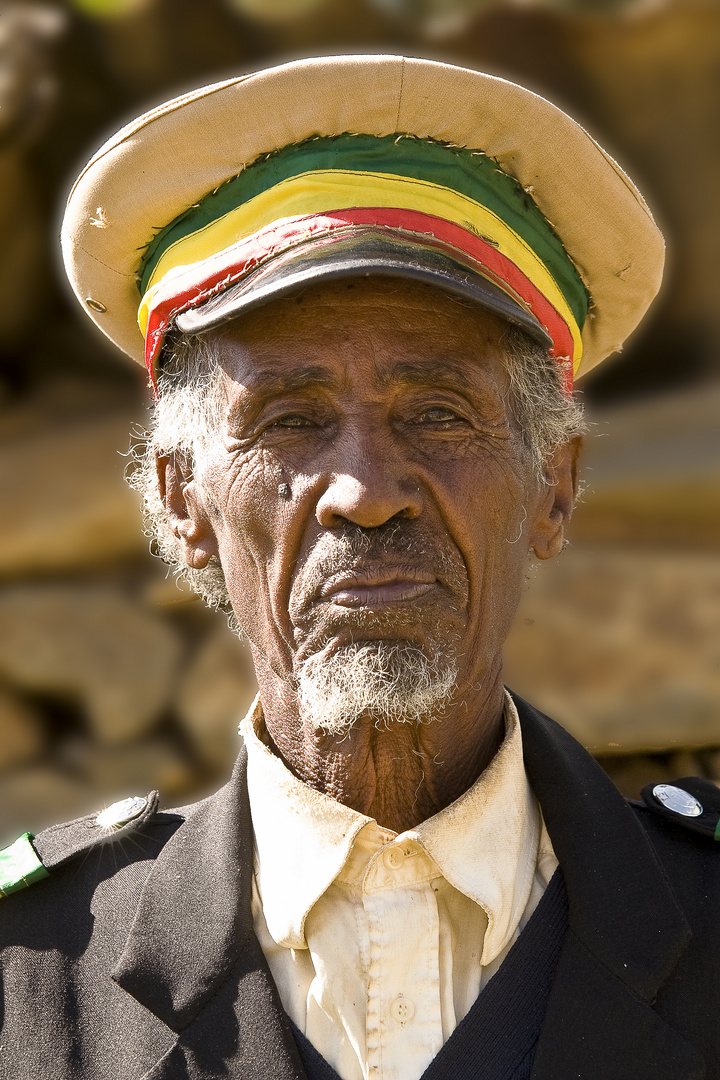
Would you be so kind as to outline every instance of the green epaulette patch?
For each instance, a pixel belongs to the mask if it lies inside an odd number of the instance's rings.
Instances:
[[[48,872],[37,854],[32,844],[33,834],[25,833],[12,844],[0,851],[0,898],[29,887],[37,881],[49,876]]]

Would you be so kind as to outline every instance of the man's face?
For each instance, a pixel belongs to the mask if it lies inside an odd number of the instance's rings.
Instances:
[[[226,422],[203,472],[208,532],[223,567],[234,610],[260,661],[309,698],[333,696],[323,672],[333,669],[335,682],[366,680],[384,683],[386,707],[425,679],[438,684],[425,703],[436,711],[495,671],[524,577],[528,550],[545,537],[552,494],[534,478],[531,459],[510,411],[503,322],[495,316],[458,302],[431,286],[371,278],[320,286],[247,315],[218,332],[227,397]],[[419,705],[406,716],[396,709],[397,719],[419,718],[425,707]]]

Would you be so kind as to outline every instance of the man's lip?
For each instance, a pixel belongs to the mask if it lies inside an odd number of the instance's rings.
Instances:
[[[384,571],[344,573],[336,575],[327,581],[319,591],[320,598],[342,606],[357,608],[362,607],[374,607],[413,601],[430,591],[437,582],[436,575],[425,571],[389,570]]]

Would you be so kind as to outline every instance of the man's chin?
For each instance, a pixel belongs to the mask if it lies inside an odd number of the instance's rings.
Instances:
[[[413,607],[405,607],[384,611],[366,609],[356,610],[324,605],[314,612],[315,618],[302,627],[295,624],[294,630],[299,639],[296,661],[298,669],[315,655],[329,661],[336,653],[361,644],[371,649],[419,649],[431,658],[438,650],[438,642],[442,642],[445,651],[449,642],[459,643],[466,629],[465,611],[448,610],[446,605],[433,604],[426,609],[420,603]]]
[[[450,703],[456,685],[457,666],[450,652],[424,649],[411,641],[380,639],[342,644],[333,640],[302,662],[296,671],[301,718],[315,729],[331,735],[345,735],[361,718],[370,718],[375,724],[422,723],[438,717]]]

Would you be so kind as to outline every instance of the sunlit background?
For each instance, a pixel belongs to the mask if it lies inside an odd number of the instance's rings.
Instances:
[[[601,758],[622,791],[634,796],[649,781],[696,773],[720,779],[720,436],[720,303],[720,7],[715,0],[524,0],[75,0],[75,3],[0,3],[0,477],[3,527],[0,533],[0,841],[159,786],[165,805],[183,803],[223,781],[236,754],[236,724],[253,694],[251,667],[223,620],[177,588],[147,551],[134,497],[122,480],[130,429],[143,423],[145,394],[141,371],[105,344],[69,297],[59,264],[57,236],[64,198],[78,168],[111,131],[140,111],[185,89],[282,60],[318,53],[388,51],[445,59],[510,77],[547,96],[579,118],[638,181],[669,239],[669,270],[661,299],[625,351],[587,379],[583,390],[593,425],[586,456],[585,489],[568,550],[553,564],[532,572],[507,653],[507,682],[562,722]]]

